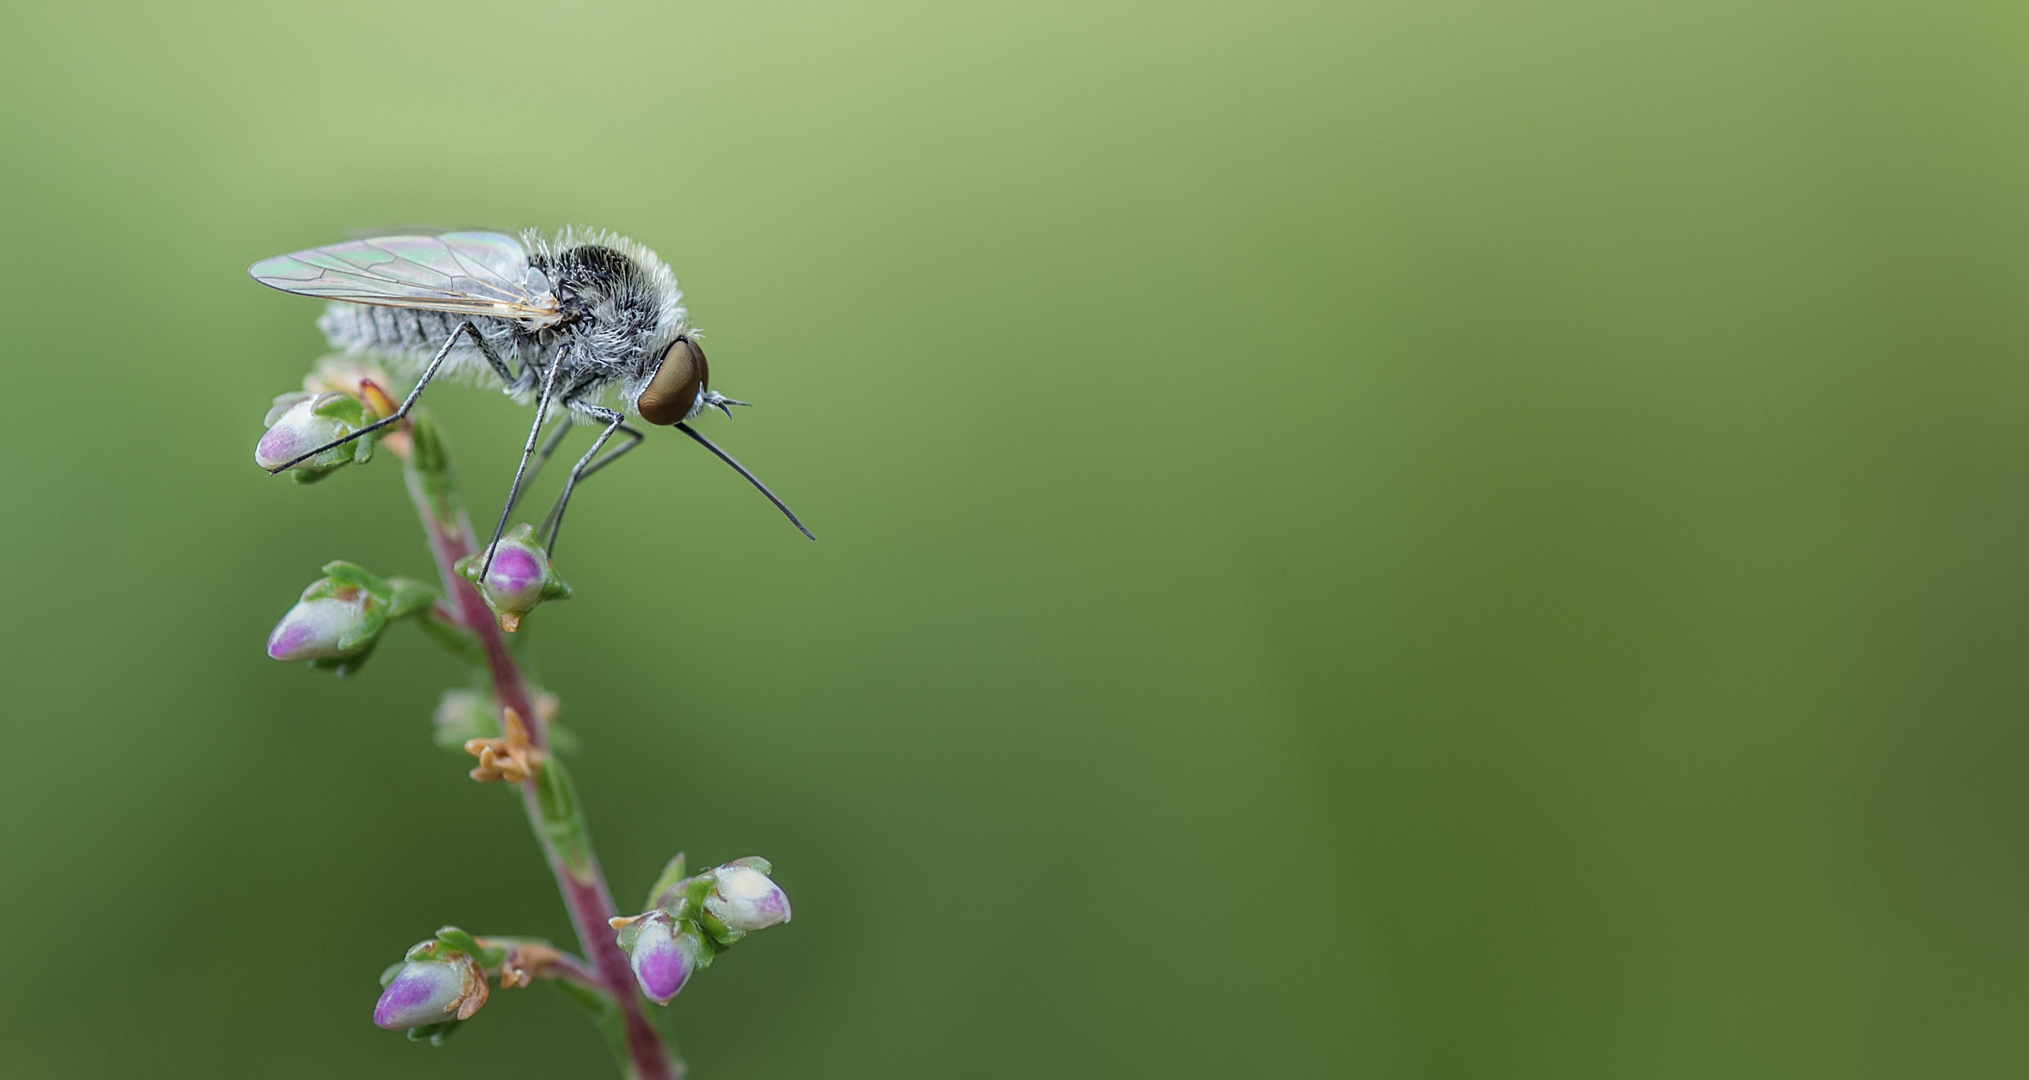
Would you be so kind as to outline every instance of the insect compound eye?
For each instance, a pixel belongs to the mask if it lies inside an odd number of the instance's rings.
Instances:
[[[701,347],[686,337],[678,337],[667,350],[658,370],[637,400],[637,411],[644,421],[658,425],[675,425],[690,416],[701,394],[708,386],[708,367]]]

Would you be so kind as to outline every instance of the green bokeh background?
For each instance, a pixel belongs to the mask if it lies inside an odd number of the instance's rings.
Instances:
[[[502,994],[445,1049],[417,1048],[367,1022],[379,969],[437,925],[569,936],[516,805],[429,744],[428,713],[455,666],[403,627],[355,680],[264,659],[264,633],[328,558],[417,575],[429,565],[390,461],[306,489],[264,477],[249,460],[263,410],[321,351],[313,303],[256,287],[247,263],[376,224],[606,225],[668,258],[711,340],[715,385],[759,407],[711,425],[823,538],[807,544],[734,476],[667,432],[583,491],[559,557],[578,595],[532,619],[533,649],[586,746],[574,765],[614,887],[630,903],[669,855],[772,857],[799,912],[686,989],[670,1016],[695,1077],[1863,1077],[2021,1075],[2029,1063],[2029,664],[2029,143],[2029,9],[2010,3],[874,4],[90,5],[12,4],[0,32],[0,347],[10,398],[0,474],[0,1076],[477,1077],[610,1074],[596,1036],[547,989]],[[454,386],[430,394],[479,517],[499,506],[527,412]]]

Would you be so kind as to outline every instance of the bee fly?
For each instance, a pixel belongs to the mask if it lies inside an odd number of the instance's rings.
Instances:
[[[535,403],[535,417],[487,556],[487,565],[524,487],[577,422],[602,426],[592,445],[573,467],[542,527],[542,540],[551,551],[574,485],[640,444],[644,435],[626,423],[629,412],[649,424],[673,426],[736,470],[766,496],[805,536],[815,539],[784,503],[752,474],[688,423],[705,411],[746,404],[710,390],[707,364],[671,269],[647,247],[607,232],[569,227],[553,239],[525,229],[518,238],[490,231],[366,238],[266,259],[249,268],[252,278],[279,291],[331,300],[317,323],[334,349],[369,354],[417,381],[395,413],[268,470],[276,474],[328,450],[401,421],[438,375],[499,387],[519,404]],[[539,435],[553,413],[560,418],[538,452]],[[598,456],[616,433],[627,441]]]

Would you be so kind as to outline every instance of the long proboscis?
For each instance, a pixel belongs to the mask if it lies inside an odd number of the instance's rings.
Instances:
[[[680,422],[673,426],[697,442],[735,470],[773,503],[803,535],[814,541],[816,537],[801,522],[789,507],[762,482],[728,453],[686,423]]]

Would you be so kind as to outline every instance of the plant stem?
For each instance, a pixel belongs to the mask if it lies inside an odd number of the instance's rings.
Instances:
[[[607,921],[619,913],[596,859],[567,773],[554,755],[546,755],[538,775],[521,784],[523,805],[558,884],[579,941],[599,982],[617,1004],[623,1020],[624,1046],[613,1047],[636,1080],[678,1080],[682,1071],[643,1012],[628,961]],[[446,596],[452,600],[458,621],[480,641],[500,707],[516,709],[537,749],[547,749],[547,722],[533,707],[533,695],[493,615],[476,589],[455,572],[456,563],[479,548],[455,487],[439,433],[419,409],[412,417],[413,444],[405,465],[405,480],[430,543]]]

